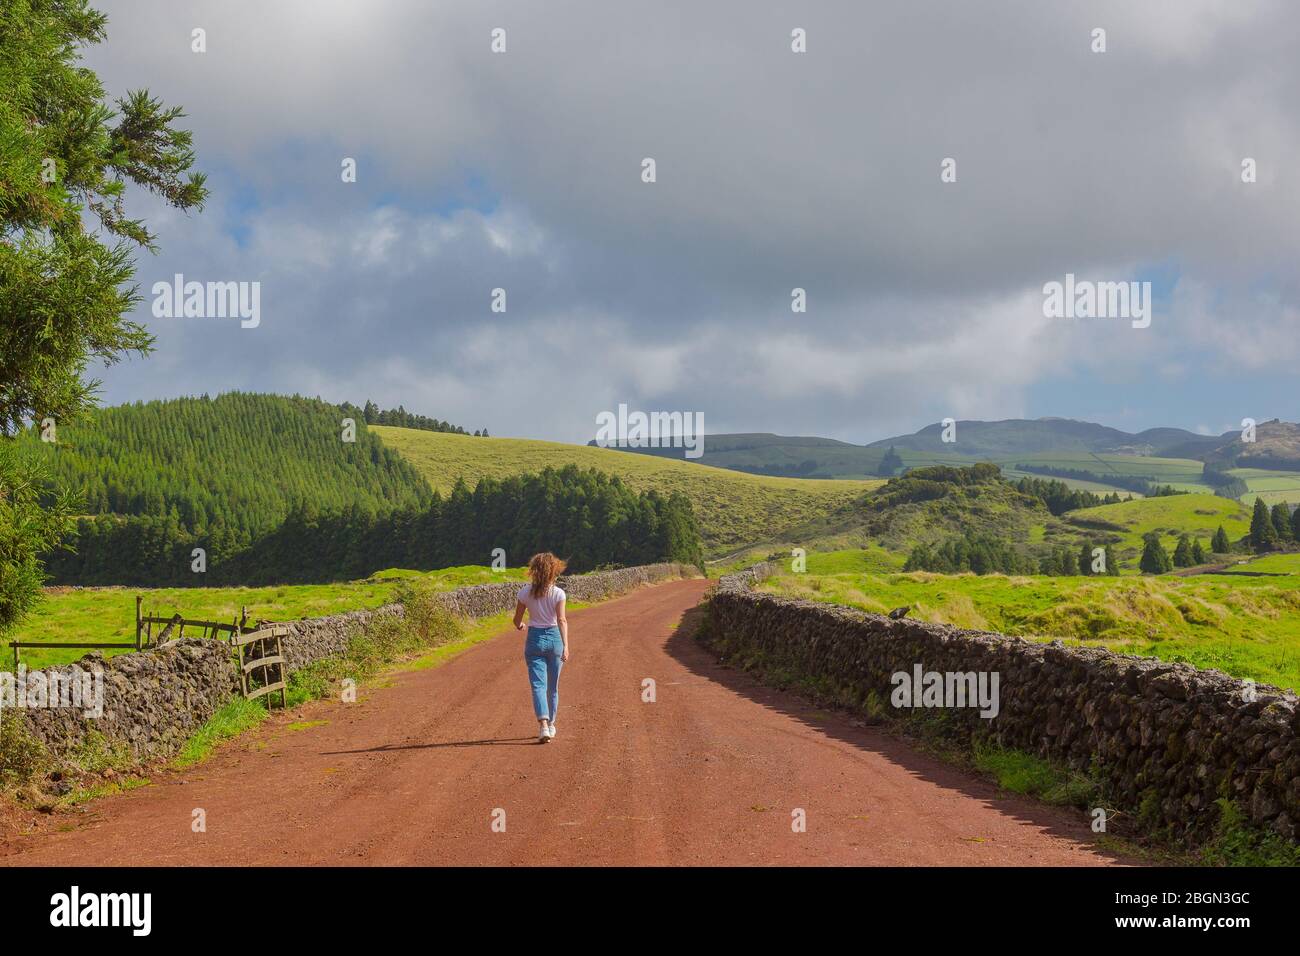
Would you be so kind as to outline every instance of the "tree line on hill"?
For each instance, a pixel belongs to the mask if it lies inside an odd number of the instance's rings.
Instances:
[[[925,571],[949,574],[969,572],[979,575],[985,574],[1071,576],[1111,576],[1119,574],[1120,564],[1109,546],[1083,542],[1077,551],[1068,547],[1055,548],[1040,557],[1036,557],[993,535],[969,531],[962,535],[952,537],[936,546],[922,544],[913,548],[904,567],[904,571]]]
[[[1238,499],[1249,491],[1248,485],[1243,479],[1229,474],[1220,466],[1210,462],[1205,462],[1202,469],[1202,481],[1214,489],[1215,494],[1219,496],[1234,499]]]
[[[218,535],[188,531],[175,516],[104,516],[79,520],[74,552],[58,551],[46,557],[53,583],[144,586],[253,585],[311,583],[356,579],[390,567],[429,570],[466,564],[489,565],[500,548],[507,566],[520,566],[534,553],[547,549],[567,558],[573,571],[670,561],[702,565],[702,547],[691,502],[679,492],[666,497],[655,490],[633,493],[618,477],[570,466],[502,479],[483,478],[472,491],[460,480],[446,498],[435,493],[426,504],[379,512],[353,505],[329,513],[308,505],[296,506],[280,525],[244,547]],[[195,548],[203,549],[204,572],[195,571]]]
[[[1255,553],[1261,554],[1282,549],[1300,540],[1300,507],[1293,512],[1287,502],[1279,502],[1270,509],[1262,499],[1257,497],[1254,506],[1249,537],[1250,546]]]
[[[463,427],[433,418],[408,412],[400,404],[397,409],[384,410],[368,399],[362,408],[345,402],[339,406],[347,416],[364,421],[368,425],[382,425],[463,435],[470,435]],[[490,437],[486,428],[472,432],[474,437]]]
[[[1169,485],[1161,485],[1145,477],[1100,473],[1084,469],[1070,468],[1035,464],[1017,463],[1016,470],[1053,477],[1085,481],[1109,485],[1141,494],[1146,497],[1159,497],[1188,493]],[[1117,495],[1107,495],[1105,503],[1110,503],[1121,500]]]
[[[1006,480],[999,465],[986,462],[968,466],[935,465],[908,470],[900,476],[891,478],[875,499],[884,507],[937,499],[945,496],[955,487],[969,487],[1001,480],[1023,494],[1041,501],[1051,514],[1058,516],[1068,511],[1117,503],[1133,499],[1117,492],[1101,495],[1086,490],[1073,488],[1060,479],[1026,477],[1013,481]],[[1183,493],[1166,486],[1151,486],[1148,482],[1148,490],[1154,495]]]
[[[1190,568],[1206,563],[1208,556],[1199,538],[1194,538],[1186,533],[1180,534],[1172,557],[1165,549],[1159,532],[1150,532],[1143,536],[1143,550],[1139,560],[1139,569],[1146,574],[1160,574],[1167,573],[1177,568]],[[1217,549],[1218,544],[1229,545],[1221,525],[1214,538],[1212,548]]]
[[[1063,481],[1053,479],[1047,480],[1036,478],[1022,478],[1011,483],[1018,491],[1039,499],[1048,509],[1051,514],[1058,516],[1073,510],[1117,503],[1128,500],[1132,500],[1131,496],[1121,497],[1118,493],[1113,492],[1103,496],[1086,490],[1072,488]]]
[[[1166,551],[1159,532],[1151,532],[1143,536],[1143,550],[1139,563],[1140,571],[1150,574],[1163,574],[1178,568],[1194,567],[1206,563],[1211,554],[1231,554],[1236,549],[1221,524],[1212,538],[1209,551],[1205,550],[1200,540],[1186,533],[1180,535],[1172,554]],[[1261,498],[1257,498],[1253,510],[1250,532],[1242,542],[1254,554],[1263,554],[1284,549],[1300,540],[1300,507],[1293,512],[1288,503],[1280,502],[1270,509]]]

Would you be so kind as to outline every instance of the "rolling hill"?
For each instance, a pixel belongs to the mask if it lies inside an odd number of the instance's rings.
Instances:
[[[1198,493],[1214,493],[1216,489],[1202,478],[1206,461],[1246,483],[1241,500],[1250,505],[1257,495],[1269,503],[1300,501],[1300,426],[1275,420],[1258,425],[1256,443],[1243,445],[1237,432],[1205,437],[1179,428],[1154,428],[1133,434],[1093,423],[1057,418],[956,422],[956,443],[942,442],[942,425],[934,424],[913,433],[861,445],[819,437],[748,433],[708,435],[699,464],[762,475],[819,478],[879,478],[882,460],[891,447],[906,469],[938,465],[969,466],[981,461],[995,462],[1009,478],[1048,475],[1080,490],[1141,496],[1146,482]],[[632,454],[682,460],[679,448],[618,448]]]
[[[1230,540],[1235,542],[1247,534],[1250,526],[1250,510],[1234,500],[1207,494],[1186,494],[1105,505],[1068,512],[1063,518],[1069,527],[1084,532],[1099,532],[1098,539],[1116,543],[1121,558],[1131,570],[1141,552],[1144,534],[1158,532],[1167,550],[1172,550],[1180,534],[1185,533],[1202,539],[1207,547],[1218,526],[1223,526]]]
[[[1254,442],[1243,443],[1241,433],[1231,433],[1204,456],[1205,460],[1222,467],[1289,471],[1300,470],[1300,425],[1276,420],[1258,424]]]
[[[340,408],[319,400],[300,397],[232,392],[215,397],[190,397],[98,409],[83,423],[58,427],[56,443],[43,442],[32,428],[18,438],[25,453],[41,456],[49,467],[54,484],[82,488],[85,515],[173,517],[188,532],[221,526],[228,535],[246,540],[277,527],[296,505],[326,511],[351,507],[372,511],[418,506],[428,501],[431,492],[417,471],[359,423],[354,442],[342,441]]]
[[[1135,434],[1093,423],[1061,418],[1041,418],[1036,420],[1016,419],[996,421],[956,421],[954,434],[956,442],[944,443],[942,424],[931,424],[914,433],[873,442],[868,447],[878,448],[891,446],[941,454],[955,452],[968,457],[995,459],[1013,455],[1066,451],[1141,456],[1164,456],[1169,448],[1181,449],[1180,457],[1189,457],[1189,450],[1200,448],[1208,451],[1223,442],[1227,436],[1209,437],[1176,428],[1154,428]]]
[[[1142,498],[1060,511],[1061,502],[1049,508],[1047,500],[1031,488],[1028,494],[1007,480],[968,467],[928,467],[897,477],[839,508],[787,529],[778,547],[755,548],[744,555],[744,560],[760,559],[799,546],[812,553],[852,548],[876,573],[902,567],[903,559],[918,546],[931,548],[961,536],[993,538],[1034,561],[1064,550],[1077,554],[1082,545],[1110,547],[1122,574],[1137,574],[1144,534],[1158,532],[1167,551],[1172,552],[1181,533],[1200,539],[1207,551],[1217,527],[1223,526],[1231,541],[1241,540],[1249,530],[1250,510],[1239,502],[1211,494],[1198,493]]]
[[[374,425],[369,429],[416,468],[435,490],[447,494],[461,476],[472,486],[481,477],[501,478],[546,467],[572,464],[617,475],[635,491],[655,489],[667,494],[680,490],[691,500],[707,551],[713,555],[781,536],[782,531],[832,512],[883,482],[823,480],[756,476],[676,459],[645,455],[632,455],[620,450],[526,439],[474,437]]]

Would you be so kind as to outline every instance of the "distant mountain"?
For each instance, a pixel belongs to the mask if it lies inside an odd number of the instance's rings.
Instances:
[[[943,442],[944,425],[935,423],[914,433],[873,442],[868,447],[889,447],[977,457],[1001,457],[1041,453],[1071,451],[1098,454],[1121,454],[1166,457],[1197,457],[1192,452],[1208,452],[1224,442],[1227,436],[1204,436],[1178,428],[1155,428],[1134,434],[1094,423],[1061,418],[1043,418],[1034,420],[1014,419],[990,422],[976,421],[956,421],[954,431],[956,442]],[[1181,454],[1171,454],[1172,449],[1178,449]]]
[[[954,442],[943,442],[943,424],[935,423],[915,432],[860,445],[813,436],[785,436],[767,433],[707,434],[700,463],[754,474],[817,478],[857,478],[877,476],[887,449],[894,448],[907,468],[939,463],[959,464],[991,459],[1011,468],[1024,457],[1061,455],[1061,468],[1111,470],[1079,459],[1097,455],[1172,458],[1195,461],[1238,462],[1238,466],[1300,470],[1300,426],[1275,421],[1259,426],[1257,444],[1243,447],[1237,431],[1210,437],[1179,428],[1159,427],[1133,433],[1094,423],[1062,418],[1043,418],[1034,420],[1014,419],[988,422],[968,420],[956,421]],[[623,448],[640,454],[682,459],[682,448]],[[1180,481],[1196,481],[1200,476],[1197,468],[1194,476],[1179,477]]]
[[[1244,442],[1242,432],[1230,432],[1220,438],[1215,446],[1203,456],[1204,460],[1220,467],[1255,468],[1278,470],[1300,470],[1300,425],[1275,419],[1257,425],[1254,442]]]

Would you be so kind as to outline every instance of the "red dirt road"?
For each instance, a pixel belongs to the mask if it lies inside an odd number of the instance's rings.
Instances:
[[[653,587],[571,614],[573,656],[562,674],[557,740],[537,745],[519,634],[507,632],[434,669],[404,673],[352,704],[317,702],[290,718],[276,718],[191,771],[159,775],[152,786],[95,802],[85,814],[58,814],[0,849],[5,865],[402,864],[685,864],[1097,865],[1120,862],[1096,848],[1082,814],[1050,808],[1019,798],[910,749],[904,742],[760,685],[744,674],[721,667],[678,625],[709,584],[693,579]],[[642,679],[656,680],[657,702],[642,703]],[[792,810],[806,811],[806,833],[791,832]],[[205,810],[207,833],[191,832],[192,812]],[[493,832],[493,813],[504,810],[505,832]],[[293,731],[289,721],[326,721]]]

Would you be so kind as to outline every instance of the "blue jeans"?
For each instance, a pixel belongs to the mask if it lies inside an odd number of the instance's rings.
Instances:
[[[538,719],[554,720],[558,709],[558,681],[562,666],[563,640],[558,625],[547,627],[528,627],[525,643],[525,658],[530,680],[535,714]]]

